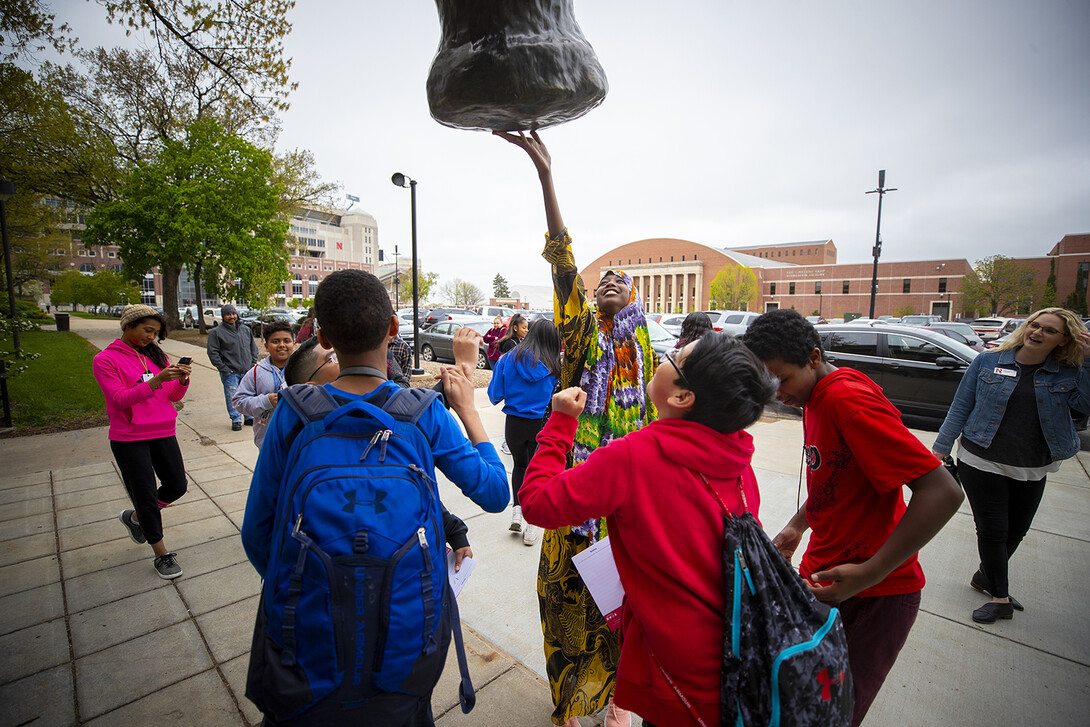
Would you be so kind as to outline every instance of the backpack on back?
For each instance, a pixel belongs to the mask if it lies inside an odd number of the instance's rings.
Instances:
[[[421,389],[378,390],[367,402],[337,400],[321,386],[296,385],[280,393],[301,420],[293,431],[279,493],[268,566],[255,628],[245,695],[275,720],[326,721],[328,716],[361,707],[383,692],[428,696],[441,675],[453,627],[462,675],[460,698],[467,714],[475,698],[466,668],[456,603],[448,584],[442,516],[430,445],[416,423],[439,394]]]

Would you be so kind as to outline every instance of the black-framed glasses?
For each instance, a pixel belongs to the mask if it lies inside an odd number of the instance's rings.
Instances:
[[[671,353],[669,352],[664,353],[664,357],[674,368],[686,388],[692,389],[691,385],[681,370],[676,363]]]
[[[320,372],[323,367],[330,363],[337,363],[337,357],[335,352],[333,352],[307,377],[307,381],[313,380],[315,376]]]

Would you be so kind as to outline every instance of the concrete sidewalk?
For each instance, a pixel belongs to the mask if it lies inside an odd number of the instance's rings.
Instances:
[[[151,565],[150,549],[131,543],[115,516],[128,505],[103,428],[0,441],[0,641],[0,725],[131,724],[149,719],[187,725],[249,725],[261,717],[242,694],[259,583],[241,548],[238,532],[256,452],[250,428],[231,433],[218,377],[203,349],[168,340],[164,345],[170,356],[193,355],[196,372],[177,426],[190,483],[189,494],[164,513],[167,546],[177,552],[185,575],[171,583],[158,578]],[[928,581],[919,620],[864,725],[1085,724],[1090,701],[1090,637],[1084,623],[1090,596],[1090,458],[1084,452],[1051,477],[1033,529],[1012,563],[1012,589],[1028,610],[989,628],[973,624],[968,614],[985,600],[967,586],[977,562],[972,520],[967,505],[921,554]],[[535,588],[538,550],[508,533],[509,514],[484,514],[445,481],[440,490],[449,508],[467,521],[478,566],[459,600],[478,703],[472,715],[462,715],[457,706],[456,666],[451,659],[433,699],[438,725],[550,725],[551,702],[546,684]],[[757,453],[754,463],[762,491],[762,522],[774,534],[795,510],[802,430],[796,420],[755,425]],[[116,337],[116,322],[72,319],[73,328],[101,349]],[[485,425],[497,444],[502,440],[503,416],[480,391],[477,398]],[[598,718],[583,718],[584,727],[601,722]],[[917,433],[929,445],[934,434]]]

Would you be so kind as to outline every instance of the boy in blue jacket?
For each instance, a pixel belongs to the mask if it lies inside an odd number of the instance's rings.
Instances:
[[[342,374],[325,389],[341,401],[383,400],[398,387],[385,379],[387,343],[400,327],[383,285],[371,274],[356,270],[341,270],[326,277],[315,295],[320,345],[334,350]],[[443,368],[442,375],[447,402],[464,425],[469,440],[439,399],[433,400],[415,423],[431,447],[431,456],[439,469],[471,499],[488,512],[502,512],[508,501],[506,471],[488,438],[474,404],[472,384],[458,368]],[[266,578],[275,530],[275,521],[292,433],[301,421],[293,409],[282,405],[274,411],[253,476],[242,529],[242,542],[248,557],[262,578]],[[274,721],[268,713],[264,724],[326,724],[332,709],[345,723],[396,725],[433,725],[430,690],[422,696],[386,691],[347,711],[340,705],[315,704],[286,723]]]

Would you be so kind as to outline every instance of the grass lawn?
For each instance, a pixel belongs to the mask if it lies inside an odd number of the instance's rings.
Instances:
[[[42,354],[39,358],[28,362],[28,369],[8,380],[15,431],[2,436],[18,436],[101,426],[108,424],[103,395],[92,374],[92,358],[99,351],[77,334],[69,332],[33,331],[20,333],[23,350]],[[11,338],[0,341],[0,350],[11,350]]]

